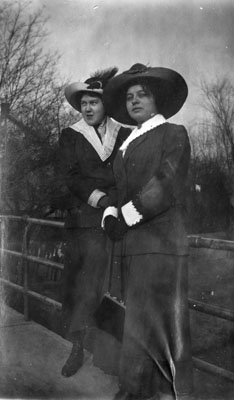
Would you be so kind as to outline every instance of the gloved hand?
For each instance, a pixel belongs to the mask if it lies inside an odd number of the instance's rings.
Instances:
[[[109,196],[106,195],[102,197],[99,201],[97,205],[98,205],[98,207],[105,209],[111,205],[111,202]]]
[[[115,217],[111,215],[110,215],[105,218],[105,222],[104,227],[105,227],[105,231],[110,239],[114,241],[118,241],[122,239],[128,228],[128,226],[125,222],[124,218],[121,216],[118,218]]]

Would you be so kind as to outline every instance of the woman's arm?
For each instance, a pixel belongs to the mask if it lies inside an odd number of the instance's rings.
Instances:
[[[190,155],[190,145],[187,133],[184,127],[180,126],[173,126],[173,130],[169,131],[168,135],[166,134],[162,151],[160,169],[156,171],[152,171],[152,177],[142,187],[138,194],[128,202],[122,206],[118,215],[109,217],[107,227],[105,223],[108,216],[108,208],[106,211],[102,223],[102,225],[113,240],[117,240],[121,238],[126,230],[143,223],[165,212],[170,208],[180,203],[184,193],[186,179],[189,165]]]
[[[101,161],[98,163],[95,158],[82,156],[85,152],[83,145],[82,137],[78,136],[75,132],[75,141],[73,140],[71,144],[69,139],[73,136],[69,134],[61,136],[60,147],[66,155],[66,159],[63,164],[66,184],[71,194],[77,198],[95,208],[105,208],[114,203],[117,197],[114,185],[114,178],[111,165],[102,163]],[[71,145],[72,149],[73,153],[71,153]],[[70,149],[70,153],[66,149]]]
[[[189,165],[190,155],[190,145],[187,133],[183,126],[173,126],[173,130],[169,131],[168,136],[166,133],[162,153],[162,158],[159,171],[153,172],[152,177],[142,188],[136,197],[121,207],[122,214],[125,221],[129,226],[133,226],[138,223],[146,221],[164,212],[171,207],[180,202],[183,195]]]

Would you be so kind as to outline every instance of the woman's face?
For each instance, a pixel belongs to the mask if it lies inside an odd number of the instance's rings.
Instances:
[[[146,121],[158,113],[153,94],[146,89],[140,84],[132,85],[127,91],[126,98],[126,107],[129,114],[132,119],[136,121],[138,125],[139,125]]]
[[[91,96],[87,94],[84,94],[81,99],[81,112],[84,119],[88,125],[93,126],[100,124],[103,120],[105,116],[105,110],[101,98],[97,96]]]

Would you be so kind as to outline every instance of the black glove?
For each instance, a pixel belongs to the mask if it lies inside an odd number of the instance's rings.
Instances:
[[[110,239],[114,241],[118,241],[122,239],[128,228],[128,226],[125,222],[123,217],[121,215],[120,218],[112,217],[114,216],[110,215],[105,218],[105,222],[104,227],[105,227],[105,231]]]
[[[97,206],[98,204],[98,207],[105,209],[110,206],[111,206],[111,202],[109,196],[106,195],[104,196],[99,200]]]

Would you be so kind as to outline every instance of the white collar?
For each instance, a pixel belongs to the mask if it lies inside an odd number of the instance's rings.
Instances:
[[[131,133],[128,137],[123,143],[120,148],[120,149],[123,153],[123,157],[129,144],[138,137],[142,135],[148,131],[166,122],[166,119],[161,114],[157,114],[148,120],[143,123],[140,128],[136,127]]]
[[[111,154],[113,150],[116,140],[118,132],[121,126],[120,124],[108,117],[106,119],[106,131],[103,143],[100,141],[94,128],[86,123],[83,118],[73,125],[69,126],[74,130],[82,134],[86,139],[91,144],[98,154],[102,161],[105,161]]]

